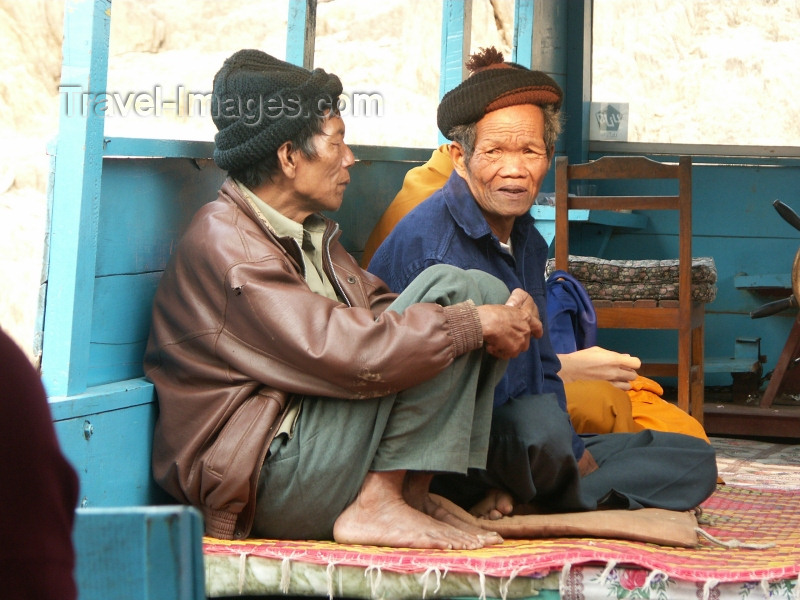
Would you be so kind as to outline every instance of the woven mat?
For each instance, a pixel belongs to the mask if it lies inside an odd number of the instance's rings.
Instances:
[[[711,442],[716,451],[719,474],[728,485],[778,490],[800,490],[800,446],[763,441],[712,437]]]
[[[676,578],[691,581],[745,582],[772,579],[797,578],[800,574],[800,493],[729,486],[722,485],[703,506],[701,525],[708,534],[721,541],[774,545],[768,549],[722,548],[703,538],[696,549],[668,548],[651,544],[590,538],[565,538],[534,540],[507,540],[504,544],[473,551],[450,551],[383,548],[320,542],[264,540],[227,541],[204,538],[205,555],[245,555],[326,565],[344,565],[372,569],[376,568],[403,573],[423,573],[431,570],[468,573],[494,577],[543,576],[553,570],[561,570],[566,566],[595,563],[638,566]]]

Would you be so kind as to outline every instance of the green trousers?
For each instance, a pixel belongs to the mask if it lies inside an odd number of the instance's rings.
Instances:
[[[427,382],[391,395],[371,400],[357,400],[305,396],[293,433],[277,437],[262,468],[258,485],[256,513],[252,536],[286,539],[331,539],[336,518],[355,498],[368,471],[409,470],[427,472],[466,473],[469,468],[485,467],[489,441],[494,389],[506,366],[480,349],[456,358],[449,367]],[[401,314],[408,305],[420,302],[435,302],[441,305],[455,304],[470,299],[476,304],[504,304],[510,293],[502,281],[480,271],[465,271],[445,265],[438,265],[423,272],[388,308]]]

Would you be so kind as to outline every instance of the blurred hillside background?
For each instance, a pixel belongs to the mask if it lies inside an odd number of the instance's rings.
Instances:
[[[595,0],[593,100],[630,103],[629,141],[800,146],[800,106],[795,97],[800,81],[800,0]],[[46,221],[47,145],[57,134],[59,117],[66,109],[67,98],[59,90],[64,0],[0,0],[0,140],[0,268],[0,324],[27,352],[31,350],[37,312]],[[438,100],[441,5],[440,0],[319,0],[315,65],[339,74],[348,94],[378,94],[382,100],[380,116],[346,115],[348,143],[434,148],[437,143],[435,113]],[[244,47],[259,48],[283,58],[288,0],[253,0],[247,3],[210,0],[113,0],[108,90],[124,100],[130,94],[174,100],[186,93],[208,94],[213,76],[227,56]],[[214,131],[210,117],[187,105],[155,117],[151,113],[136,117],[136,105],[108,111],[105,135],[212,140]],[[495,44],[510,59],[513,30],[513,0],[473,0],[472,49]],[[734,96],[742,101],[721,113],[720,105]]]

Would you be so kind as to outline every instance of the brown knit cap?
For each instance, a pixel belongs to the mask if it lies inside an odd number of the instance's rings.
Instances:
[[[466,64],[471,73],[468,78],[452,90],[445,94],[440,103],[437,114],[437,124],[439,129],[446,138],[451,139],[450,132],[456,125],[465,125],[479,121],[485,114],[506,107],[523,104],[544,105],[553,105],[556,110],[560,109],[563,95],[560,87],[550,76],[541,71],[533,71],[515,63],[505,63],[501,53],[491,46],[473,54]]]

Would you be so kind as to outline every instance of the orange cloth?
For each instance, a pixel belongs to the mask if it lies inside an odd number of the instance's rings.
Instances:
[[[374,253],[383,241],[402,218],[415,207],[439,189],[444,186],[453,169],[447,144],[444,144],[434,151],[429,161],[408,171],[404,179],[403,186],[387,208],[371,233],[366,243],[362,257],[362,267],[366,269]]]
[[[658,383],[639,375],[631,384],[633,389],[626,392],[603,380],[577,381],[565,384],[568,411],[575,430],[579,433],[635,432],[645,429],[688,434],[709,441],[702,426],[698,421],[677,407],[662,399],[663,390]],[[398,222],[410,211],[444,185],[453,170],[447,143],[435,150],[427,163],[410,169],[404,179],[402,188],[387,208],[368,238],[362,258],[362,266],[366,268],[376,250]]]
[[[702,425],[693,417],[674,405],[661,398],[664,389],[656,382],[641,375],[631,382],[632,388],[627,393],[631,401],[631,408],[634,420],[644,428],[656,430],[686,434],[709,441]]]
[[[567,404],[567,409],[574,428],[579,434],[636,432],[645,429],[636,423],[632,414],[630,398],[626,392],[614,386],[610,382],[602,380],[580,380],[565,383],[565,389]]]
[[[656,382],[641,375],[631,382],[632,390],[625,392],[606,381],[598,380],[581,380],[565,384],[567,407],[573,426],[578,433],[608,433],[635,432],[645,429],[686,434],[709,441],[702,426],[696,419],[662,398],[663,388]]]

